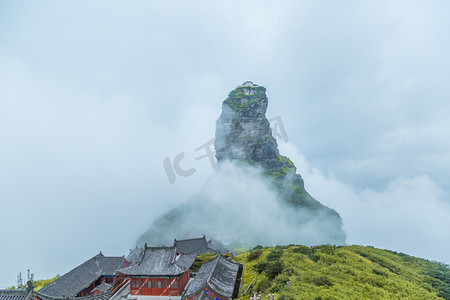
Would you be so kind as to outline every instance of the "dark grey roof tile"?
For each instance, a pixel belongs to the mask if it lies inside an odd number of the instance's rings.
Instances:
[[[23,289],[17,290],[8,290],[4,289],[6,290],[0,290],[0,300],[26,300],[31,298],[30,296],[30,292],[27,292],[29,291]]]
[[[177,249],[174,247],[145,247],[144,253],[142,261],[136,265],[124,268],[118,271],[126,275],[178,275],[184,273],[190,268],[196,257],[196,254],[181,254],[177,253]]]
[[[205,236],[199,238],[180,240],[176,240],[175,238],[174,245],[177,249],[178,252],[184,254],[195,254],[197,255],[208,252],[212,252],[211,251],[208,246]]]
[[[44,294],[39,291],[35,291],[33,294],[33,297],[36,297],[42,300],[65,300],[69,299],[82,300],[108,300],[113,296],[112,291],[95,295],[90,295],[83,297],[55,297]]]
[[[105,282],[103,282],[94,289],[91,292],[91,294],[95,292],[96,291],[100,291],[101,293],[105,293],[111,289],[112,287],[113,286]]]
[[[186,298],[194,296],[204,290],[202,289],[209,288],[213,293],[226,298],[232,298],[238,273],[239,269],[239,264],[229,261],[221,255],[219,255],[210,261],[203,264],[193,281],[189,283],[183,297]]]
[[[75,296],[97,279],[102,276],[111,275],[109,276],[115,275],[116,271],[123,266],[124,261],[124,257],[106,257],[100,253],[64,275],[42,288],[39,292],[45,295],[53,297],[71,297]]]
[[[144,248],[142,248],[137,246],[133,249],[130,249],[130,253],[129,254],[126,258],[127,261],[132,265],[139,263],[142,260],[144,252]]]

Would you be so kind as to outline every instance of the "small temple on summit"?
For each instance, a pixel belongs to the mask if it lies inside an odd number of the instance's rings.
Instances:
[[[251,81],[246,81],[241,85],[238,87],[250,87],[255,86],[253,87],[259,86]]]

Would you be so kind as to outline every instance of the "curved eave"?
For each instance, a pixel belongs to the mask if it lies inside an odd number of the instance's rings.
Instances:
[[[180,273],[172,274],[132,274],[120,272],[118,270],[118,273],[122,273],[123,275],[130,276],[148,276],[155,277],[162,276],[166,277],[175,276],[179,276],[187,272],[188,270],[185,271]]]
[[[205,289],[209,290],[211,292],[215,295],[221,298],[227,299],[231,299],[232,298],[232,294],[231,296],[227,296],[223,295],[215,290],[207,283],[202,288],[198,290],[194,293],[188,294],[183,295],[183,298],[188,298],[198,296],[205,291]]]
[[[70,299],[85,300],[89,300],[102,299],[106,298],[109,299],[112,295],[112,291],[107,291],[109,292],[102,293],[95,295],[89,295],[82,297],[62,297],[58,296],[58,297],[47,295],[38,291],[34,291],[36,292],[33,292],[33,296],[43,300],[65,300]]]

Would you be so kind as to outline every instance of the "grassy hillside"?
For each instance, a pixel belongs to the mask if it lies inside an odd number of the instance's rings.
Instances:
[[[243,278],[243,292],[252,284],[246,295],[242,295],[240,299],[248,299],[252,291],[265,295],[271,293],[276,294],[278,300],[298,299],[450,299],[450,270],[448,265],[414,257],[400,253],[368,247],[358,246],[331,246],[327,245],[314,247],[298,246],[291,245],[282,247],[268,248],[257,247],[252,251],[246,252],[235,257],[238,262],[245,264]]]
[[[34,289],[37,290],[41,289],[41,288],[55,280],[61,276],[57,275],[56,277],[50,279],[36,280],[34,282]],[[7,289],[24,289],[27,287],[25,286],[19,287],[13,286],[12,286]]]
[[[59,278],[61,276],[57,275],[56,277],[49,279],[40,280],[36,280],[34,283],[35,287],[35,290],[38,290],[42,288],[46,285]]]

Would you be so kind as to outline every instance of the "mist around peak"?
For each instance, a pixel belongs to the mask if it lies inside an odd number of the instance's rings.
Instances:
[[[170,244],[174,237],[181,238],[197,237],[204,234],[232,249],[253,247],[257,245],[297,244],[309,245],[326,244],[342,244],[342,237],[341,228],[333,226],[336,221],[324,211],[311,210],[307,208],[293,207],[283,201],[283,197],[262,170],[242,162],[228,161],[223,161],[197,194],[180,206],[168,212],[156,220],[148,231],[139,238],[138,245],[146,243],[154,245]]]
[[[336,211],[322,204],[311,196],[305,189],[303,180],[292,161],[287,157],[280,155],[277,144],[266,116],[268,101],[265,88],[247,81],[230,92],[222,105],[222,112],[216,123],[215,146],[217,162],[217,169],[200,190],[188,201],[155,220],[149,230],[139,238],[138,244],[170,244],[170,238],[188,238],[202,235],[206,235],[222,243],[229,248],[249,248],[259,244],[268,246],[293,243],[306,245],[329,244],[345,244],[346,235],[342,228],[342,219]]]

